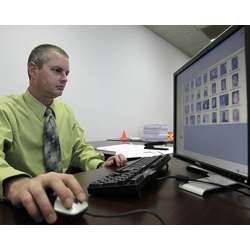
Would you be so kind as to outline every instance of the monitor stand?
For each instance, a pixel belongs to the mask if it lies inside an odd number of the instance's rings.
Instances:
[[[198,182],[192,181],[190,181],[187,183],[179,185],[180,188],[187,191],[194,193],[200,196],[202,196],[209,192],[210,191],[222,188],[221,186],[215,185]],[[197,180],[208,182],[212,182],[217,183],[224,186],[223,187],[223,188],[226,187],[236,184],[237,184],[237,182],[227,178],[220,175],[209,172],[207,177],[198,179]]]

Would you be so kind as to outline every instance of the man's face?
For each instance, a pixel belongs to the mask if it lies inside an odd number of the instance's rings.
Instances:
[[[37,66],[34,75],[34,83],[35,87],[40,94],[46,97],[51,98],[55,98],[62,95],[64,89],[67,82],[67,77],[69,73],[69,63],[68,58],[55,51],[49,51],[47,54],[47,59],[40,70]]]

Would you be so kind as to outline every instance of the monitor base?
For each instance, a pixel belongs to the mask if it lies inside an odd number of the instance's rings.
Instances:
[[[180,189],[191,192],[200,196],[204,196],[206,194],[210,191],[226,187],[233,185],[238,183],[237,182],[227,178],[213,173],[209,173],[209,176],[204,178],[197,179],[197,181],[211,182],[216,184],[215,185],[206,183],[191,181],[190,181],[187,183],[179,185]],[[216,185],[218,183],[219,185],[223,185],[223,187]]]

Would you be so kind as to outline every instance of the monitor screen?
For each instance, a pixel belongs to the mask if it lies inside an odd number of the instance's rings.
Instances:
[[[249,141],[248,136],[248,98],[247,87],[249,79],[247,79],[247,68],[249,73],[248,56],[249,50],[246,46],[250,46],[246,41],[249,31],[249,27],[239,26],[232,26],[207,47],[199,53],[174,74],[174,156],[228,176],[243,182],[249,182],[248,157],[248,145]]]

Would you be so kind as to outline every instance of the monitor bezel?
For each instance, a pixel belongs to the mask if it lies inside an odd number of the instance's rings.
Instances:
[[[199,52],[178,70],[174,74],[174,138],[173,142],[174,146],[173,157],[180,159],[192,164],[196,165],[200,167],[214,172],[230,178],[240,182],[250,184],[250,140],[250,103],[248,100],[250,96],[249,79],[250,81],[250,46],[245,46],[246,75],[247,104],[248,139],[248,176],[244,176],[218,167],[199,160],[182,155],[177,153],[176,150],[177,145],[176,140],[177,136],[177,117],[176,113],[177,107],[177,76],[192,65],[197,61],[208,53],[224,41],[229,37],[240,29],[244,27],[245,37],[245,45],[250,44],[250,26],[236,25],[238,26],[231,26],[223,33],[206,47]]]

